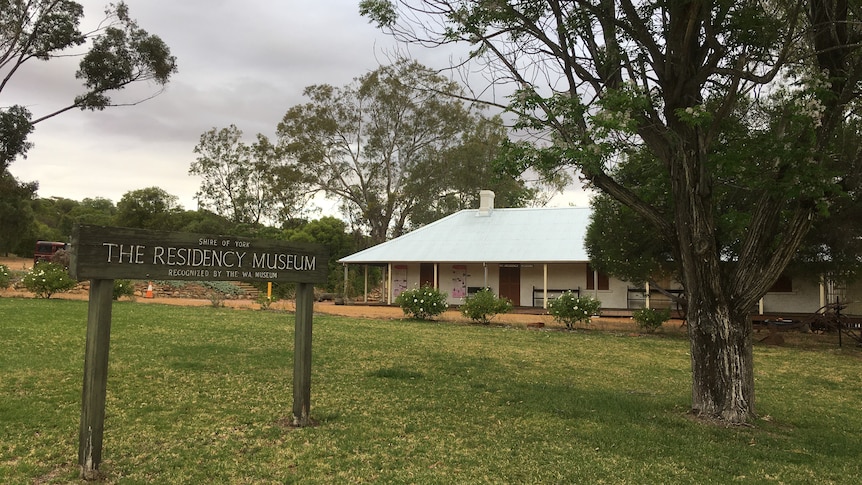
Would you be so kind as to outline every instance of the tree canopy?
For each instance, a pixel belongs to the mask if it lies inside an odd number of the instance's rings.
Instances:
[[[35,197],[37,183],[21,183],[7,171],[0,171],[0,229],[0,254],[7,254],[17,249],[24,240],[32,239],[35,243],[34,226],[35,219],[32,207],[32,202]]]
[[[359,10],[401,40],[431,45],[463,42],[472,46],[472,58],[481,62],[486,76],[495,82],[512,84],[513,94],[507,108],[519,116],[520,126],[546,136],[538,146],[522,143],[510,145],[509,173],[531,169],[550,175],[565,167],[576,167],[588,182],[630,210],[666,240],[685,292],[692,360],[692,413],[733,423],[746,422],[755,415],[751,324],[747,314],[791,262],[809,231],[847,192],[850,160],[860,158],[857,130],[862,75],[862,5],[845,0],[763,1],[569,0],[472,1],[452,0],[363,0]],[[634,157],[642,157],[667,183],[667,197],[647,199],[614,169]],[[737,240],[724,239],[721,231],[729,224],[741,229]]]
[[[499,119],[483,117],[470,106],[457,99],[460,92],[459,86],[416,62],[402,60],[391,66],[385,66],[358,78],[351,84],[342,88],[325,85],[310,86],[304,91],[310,102],[289,108],[278,128],[278,146],[284,156],[285,164],[308,177],[312,187],[341,202],[344,211],[352,223],[367,230],[373,244],[402,234],[408,228],[428,221],[438,214],[462,208],[462,204],[472,202],[480,188],[496,189],[511,196],[512,203],[523,203],[534,195],[513,176],[491,176],[487,167],[506,137],[506,132]]]
[[[54,107],[34,116],[28,107],[14,104],[0,106],[0,171],[4,171],[17,156],[25,156],[31,145],[27,139],[36,124],[71,109],[101,110],[115,104],[111,96],[133,83],[148,82],[160,87],[166,85],[177,69],[176,62],[168,47],[160,38],[145,31],[130,17],[128,7],[124,2],[112,3],[105,9],[106,18],[94,32],[80,32],[80,23],[84,13],[82,5],[71,0],[0,0],[0,96],[27,63],[76,55],[82,57],[75,77],[82,81],[82,91],[66,105]],[[75,48],[81,48],[85,53],[76,53]]]
[[[265,136],[258,134],[257,142],[250,146],[242,141],[242,132],[234,125],[219,130],[215,128],[201,135],[200,141],[193,151],[199,156],[191,165],[188,174],[201,176],[203,180],[196,197],[202,207],[209,208],[236,223],[259,224],[265,219],[278,218],[285,221],[304,213],[304,206],[308,199],[308,192],[302,183],[302,177],[290,168],[279,165],[277,151]]]
[[[173,216],[182,211],[177,197],[158,187],[149,187],[126,192],[117,204],[116,224],[125,227],[166,230],[170,228],[169,222]]]

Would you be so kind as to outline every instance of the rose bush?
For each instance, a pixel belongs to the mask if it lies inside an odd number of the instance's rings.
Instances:
[[[484,324],[489,324],[491,320],[498,314],[507,313],[513,309],[512,301],[504,297],[499,297],[487,288],[483,288],[474,294],[467,297],[461,308],[461,313],[474,321]]]
[[[24,275],[21,281],[22,285],[29,291],[33,293],[39,298],[50,298],[52,294],[69,290],[76,286],[76,281],[71,278],[65,267],[59,264],[43,261],[35,265],[30,272]]]
[[[444,312],[448,308],[447,301],[447,294],[429,286],[425,286],[415,289],[402,291],[395,300],[395,303],[400,306],[403,312],[410,317],[423,320],[428,320]]]
[[[661,309],[643,308],[633,312],[633,318],[640,328],[650,333],[661,327],[664,323],[670,319],[670,309]]]
[[[572,329],[578,323],[589,323],[592,316],[600,314],[600,301],[590,297],[579,297],[574,293],[570,291],[566,291],[558,298],[548,303],[548,312],[557,321],[565,324],[568,329]]]

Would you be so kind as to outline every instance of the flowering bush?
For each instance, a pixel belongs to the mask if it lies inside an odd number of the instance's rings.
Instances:
[[[649,308],[643,308],[633,312],[633,319],[635,320],[639,327],[651,333],[661,326],[670,319],[670,309],[664,309],[660,310]]]
[[[120,297],[125,296],[130,297],[134,296],[134,287],[130,280],[119,279],[115,280],[114,279],[113,292],[112,296],[113,300],[119,300]]]
[[[467,297],[461,308],[461,313],[474,321],[484,324],[488,324],[497,314],[506,313],[512,310],[512,303],[508,298],[496,296],[489,288],[483,288],[473,295]]]
[[[49,262],[40,262],[35,265],[31,271],[24,275],[21,282],[26,289],[34,294],[39,298],[49,298],[53,293],[66,291],[74,287],[76,283],[69,275],[66,269],[61,265]]]
[[[447,309],[447,294],[429,286],[423,286],[423,287],[411,290],[405,290],[395,299],[395,303],[400,306],[405,314],[413,318],[425,320],[429,319],[442,313]]]
[[[11,273],[8,267],[4,265],[0,264],[0,289],[4,289],[10,286],[11,282]]]
[[[554,318],[557,321],[565,324],[568,329],[572,329],[578,322],[589,323],[591,316],[600,314],[600,310],[601,302],[591,297],[577,297],[575,293],[567,291],[558,298],[548,303],[548,311]]]

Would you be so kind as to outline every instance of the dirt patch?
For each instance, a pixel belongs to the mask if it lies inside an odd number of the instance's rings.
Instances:
[[[18,271],[31,269],[34,263],[33,258],[29,258],[7,257],[0,256],[0,265],[5,265],[11,270]]]

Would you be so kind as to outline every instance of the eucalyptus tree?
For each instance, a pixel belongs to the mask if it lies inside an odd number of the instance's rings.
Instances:
[[[730,423],[745,423],[755,416],[752,329],[748,313],[793,258],[809,230],[840,193],[848,172],[843,153],[844,132],[860,114],[853,100],[860,95],[862,28],[862,5],[846,0],[512,0],[363,0],[359,10],[401,40],[433,46],[461,42],[472,46],[471,59],[483,62],[487,78],[512,84],[515,92],[507,106],[520,116],[521,125],[548,136],[540,147],[513,146],[511,171],[530,168],[549,173],[566,166],[575,166],[590,184],[629,208],[668,241],[687,299],[692,377],[692,413]],[[647,151],[668,182],[669,204],[656,207],[614,176],[613,167],[640,149]],[[733,260],[727,258],[718,238],[720,210],[716,193],[731,189],[739,195],[737,223],[745,226]]]
[[[459,85],[415,62],[402,60],[393,65],[385,66],[358,78],[340,89],[326,84],[310,86],[303,92],[311,101],[289,108],[277,130],[278,145],[287,164],[308,176],[313,186],[339,202],[351,223],[367,231],[373,244],[401,234],[409,227],[415,214],[434,208],[451,189],[451,164],[460,162],[457,151],[484,120],[483,116],[455,97],[461,94]],[[500,140],[501,134],[484,125],[493,140]]]
[[[176,216],[182,213],[183,209],[177,197],[158,187],[150,187],[126,192],[117,204],[115,224],[120,226],[136,228],[168,230],[175,230],[174,224]]]
[[[85,198],[72,210],[71,215],[75,223],[90,224],[107,226],[112,225],[117,213],[117,209],[115,205],[110,199],[99,197],[93,198]]]
[[[21,183],[7,171],[0,171],[0,229],[0,254],[7,255],[11,252],[18,252],[22,250],[31,251],[33,243],[37,237],[35,233],[35,226],[34,201],[36,197],[36,191],[38,187],[36,183]],[[20,254],[27,254],[25,251]]]
[[[0,171],[4,171],[17,156],[25,156],[31,145],[27,140],[36,124],[72,109],[99,110],[118,105],[110,97],[134,83],[152,83],[162,88],[177,70],[175,57],[171,55],[168,47],[160,38],[145,31],[130,17],[127,5],[123,2],[112,3],[105,9],[105,18],[93,32],[81,32],[80,25],[84,12],[81,3],[68,0],[0,0],[0,96],[14,81],[15,75],[21,73],[26,64],[37,61],[49,61],[63,57],[77,56],[81,58],[75,77],[82,81],[82,91],[65,105],[53,107],[34,115],[27,106],[0,102]],[[143,100],[137,100],[122,105],[136,104]]]
[[[263,134],[258,134],[255,142],[249,146],[243,140],[243,132],[233,124],[226,128],[218,129],[214,128],[201,135],[199,143],[193,151],[199,156],[190,166],[189,174],[202,177],[200,188],[195,197],[201,207],[211,210],[235,223],[256,225],[268,220],[277,220],[283,223],[308,213],[306,206],[312,194],[300,172],[288,165],[281,164],[277,148]]]
[[[503,173],[495,169],[503,148],[508,141],[508,131],[501,117],[497,115],[489,118],[481,117],[463,132],[457,145],[442,153],[439,162],[426,168],[431,171],[422,177],[415,177],[420,181],[429,177],[435,177],[441,181],[439,192],[426,204],[418,205],[411,215],[408,229],[413,229],[432,222],[460,210],[479,207],[479,191],[486,189],[495,192],[495,204],[499,207],[521,207],[541,204],[544,200],[542,187],[528,184],[520,177]]]

